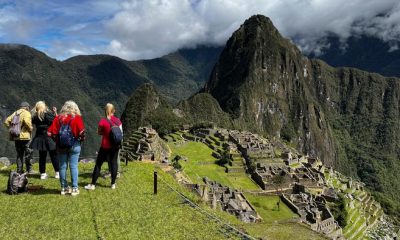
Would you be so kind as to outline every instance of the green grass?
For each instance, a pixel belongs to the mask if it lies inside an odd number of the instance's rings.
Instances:
[[[298,215],[294,213],[280,200],[279,211],[277,207],[277,203],[279,200],[279,196],[257,196],[250,194],[245,194],[246,197],[254,207],[256,207],[259,214],[263,219],[263,222],[270,223],[277,221],[281,221],[290,220],[298,217]]]
[[[293,163],[295,164],[291,164],[290,167],[295,168],[299,168],[301,165],[301,163]]]
[[[202,178],[207,177],[212,180],[214,180],[224,185],[238,189],[255,190],[261,189],[244,173],[236,173],[232,175],[225,173],[225,168],[215,164],[216,159],[211,155],[213,151],[206,145],[202,143],[189,141],[184,144],[180,145],[169,143],[169,145],[172,151],[172,158],[176,155],[186,156],[188,159],[188,161],[181,161],[181,165],[183,166],[183,170],[194,183],[203,183]]]
[[[80,177],[79,182],[81,191],[80,195],[75,197],[59,195],[59,183],[57,179],[39,180],[38,175],[30,178],[31,183],[35,185],[42,185],[43,189],[30,193],[11,196],[4,193],[9,171],[0,171],[0,184],[4,188],[0,195],[1,210],[0,214],[0,231],[1,239],[223,239],[224,235],[219,231],[219,226],[183,202],[181,198],[160,182],[158,195],[153,195],[152,181],[154,165],[141,163],[130,163],[118,181],[116,190],[111,190],[109,186],[109,179],[99,179],[98,186],[95,191],[85,191],[82,186],[89,183],[93,165],[80,164]],[[184,191],[175,181],[172,177],[159,171],[161,177],[165,179],[174,187]]]

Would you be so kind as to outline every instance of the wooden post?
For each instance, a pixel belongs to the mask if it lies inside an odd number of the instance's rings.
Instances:
[[[154,195],[158,194],[157,193],[157,171],[154,171]]]

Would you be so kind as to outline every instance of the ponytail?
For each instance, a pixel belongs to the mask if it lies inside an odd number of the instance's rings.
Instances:
[[[115,108],[113,104],[109,103],[107,103],[105,107],[105,117],[107,118],[115,113]]]

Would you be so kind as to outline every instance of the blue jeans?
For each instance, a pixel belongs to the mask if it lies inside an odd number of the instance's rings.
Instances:
[[[64,152],[59,152],[57,156],[60,164],[60,178],[61,188],[66,188],[68,187],[68,183],[66,179],[66,172],[69,164],[71,175],[72,188],[78,188],[78,161],[81,149],[80,143],[78,141],[71,149],[67,150]]]

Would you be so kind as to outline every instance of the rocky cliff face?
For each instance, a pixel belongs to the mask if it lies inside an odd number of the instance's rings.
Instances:
[[[297,144],[300,149],[312,155],[317,155],[324,159],[326,164],[333,165],[336,157],[334,149],[335,145],[332,139],[332,133],[323,110],[314,91],[312,84],[314,76],[312,70],[314,64],[304,57],[294,44],[282,37],[269,19],[263,16],[254,16],[243,24],[231,37],[221,55],[204,90],[216,98],[224,111],[229,112],[237,127],[284,138]]]

